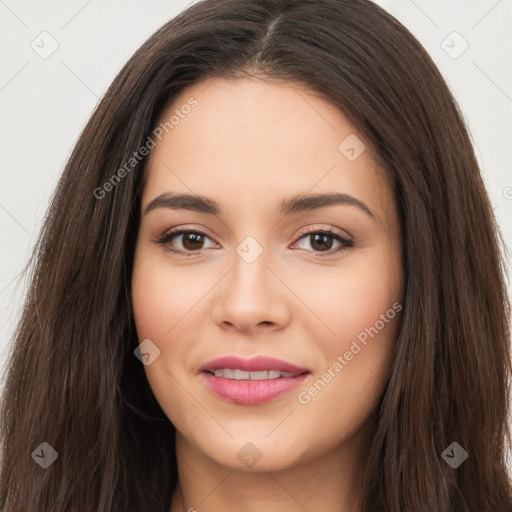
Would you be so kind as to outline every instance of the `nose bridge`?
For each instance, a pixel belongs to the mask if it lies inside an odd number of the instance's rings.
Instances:
[[[236,247],[233,257],[231,271],[226,277],[225,283],[221,288],[214,307],[215,313],[215,319],[217,323],[227,322],[241,328],[248,328],[253,327],[263,322],[268,323],[281,324],[286,319],[286,308],[277,280],[270,269],[270,263],[267,250],[263,246],[255,237],[247,236]]]
[[[248,304],[257,305],[258,301],[264,300],[263,295],[267,295],[269,291],[265,289],[269,284],[268,253],[260,243],[252,236],[248,236],[236,247],[233,262],[233,273],[229,282],[229,293],[234,295],[237,300],[243,300]]]

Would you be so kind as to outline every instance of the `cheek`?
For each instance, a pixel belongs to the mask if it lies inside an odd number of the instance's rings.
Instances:
[[[181,344],[179,339],[186,340],[186,336],[180,336],[179,330],[184,326],[185,322],[179,322],[190,308],[186,306],[181,293],[178,298],[176,291],[179,287],[179,273],[173,273],[172,280],[172,289],[169,275],[161,265],[147,257],[146,252],[142,249],[136,253],[132,278],[132,301],[137,333],[140,342],[149,338],[159,349],[160,353],[151,364],[144,366],[144,370],[153,394],[160,406],[172,423],[176,426],[180,425],[179,418],[188,418],[193,422],[196,412],[192,410],[187,410],[183,402],[183,389],[180,383],[184,380],[179,367],[171,367],[171,361],[181,361],[186,353],[185,340]]]
[[[401,263],[398,253],[396,259],[373,256],[365,260],[361,259],[359,265],[343,269],[326,281],[323,288],[311,286],[315,296],[316,312],[326,326],[324,335],[315,339],[323,357],[323,365],[317,369],[317,374],[299,400],[313,415],[334,408],[339,412],[326,421],[325,428],[334,432],[342,424],[361,421],[374,409],[382,393],[391,367],[396,340],[399,332],[403,297]]]
[[[363,288],[343,296],[332,297],[332,303],[336,304],[336,311],[332,311],[330,319],[330,327],[336,334],[331,336],[324,336],[318,340],[322,345],[320,349],[324,357],[323,366],[318,369],[320,381],[315,390],[311,390],[311,395],[323,394],[321,401],[326,405],[340,401],[350,410],[350,404],[367,400],[370,407],[386,380],[391,366],[394,348],[400,325],[400,312],[403,306],[398,301],[399,295],[393,296],[386,287],[380,289],[374,286],[369,289],[371,295],[365,294]],[[330,392],[322,391],[328,387]]]
[[[401,304],[377,299],[365,309],[357,309],[348,301],[345,310],[341,310],[334,326],[337,334],[335,342],[324,336],[322,350],[324,357],[324,364],[318,368],[315,376],[297,396],[300,412],[295,419],[300,418],[305,430],[311,429],[315,434],[311,447],[312,451],[327,446],[335,446],[360,430],[374,412],[383,393],[393,361],[394,347],[399,329]],[[318,418],[322,418],[322,425],[318,426]],[[381,319],[381,314],[385,315],[387,322]]]
[[[192,286],[189,273],[186,268],[172,268],[165,264],[165,257],[156,257],[146,249],[142,248],[136,253],[132,278],[132,303],[139,340],[149,338],[162,348],[166,340],[175,335],[187,323],[187,315],[200,299],[204,291],[196,286]]]
[[[140,272],[135,274],[132,283],[132,299],[134,315],[139,339],[141,341],[146,338],[150,338],[155,343],[159,346],[159,340],[171,326],[170,321],[166,313],[167,308],[172,307],[170,295],[165,293],[165,289],[157,284],[153,282],[153,277],[150,273]]]
[[[324,326],[322,340],[323,352],[331,358],[350,349],[352,340],[359,339],[363,344],[366,339],[378,338],[383,342],[387,338],[393,338],[396,330],[397,307],[393,308],[395,302],[402,303],[402,282],[398,262],[394,271],[390,271],[386,263],[375,261],[361,261],[361,265],[344,269],[337,269],[335,273],[325,276],[323,286],[319,286],[318,279],[313,280],[308,286],[315,314],[322,320]],[[383,347],[376,350],[382,353]]]

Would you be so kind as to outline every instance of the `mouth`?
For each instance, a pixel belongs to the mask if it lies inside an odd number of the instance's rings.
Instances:
[[[209,362],[201,367],[200,374],[207,388],[217,397],[227,402],[250,405],[265,403],[290,392],[301,384],[311,374],[311,370],[278,359],[262,356],[248,360],[235,356],[229,356]]]
[[[274,370],[252,371],[247,371],[239,369],[233,369],[228,368],[224,369],[217,369],[213,371],[206,372],[214,376],[232,380],[245,381],[254,381],[273,380],[281,378],[289,378],[296,377],[304,373],[310,373],[306,371],[297,373],[289,372],[285,372]]]

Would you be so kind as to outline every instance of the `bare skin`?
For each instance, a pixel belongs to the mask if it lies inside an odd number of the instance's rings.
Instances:
[[[215,79],[188,87],[162,116],[165,121],[192,96],[198,104],[159,140],[150,154],[142,200],[142,211],[133,272],[133,304],[139,340],[151,339],[161,354],[144,369],[155,397],[176,428],[179,477],[170,512],[301,511],[362,512],[357,503],[362,472],[372,437],[375,411],[391,367],[399,327],[403,290],[403,268],[399,219],[393,191],[383,171],[376,168],[367,149],[352,161],[337,146],[355,130],[337,108],[299,85],[245,79],[234,81]],[[231,354],[247,359],[259,354],[281,359],[312,371],[297,389],[263,403],[251,405],[228,402],[208,389],[198,369],[209,360]],[[368,211],[354,204],[337,204],[279,215],[279,203],[291,197],[335,192],[350,195],[366,205]],[[223,211],[216,214],[159,206],[144,214],[152,200],[164,193],[202,195],[218,203]],[[163,245],[155,242],[173,227],[201,231],[200,239],[179,233]],[[259,246],[261,254],[249,264],[236,249],[241,246],[253,254]],[[328,229],[354,243],[348,247],[324,230]],[[166,251],[165,247],[192,253],[190,257]],[[239,455],[247,453],[258,461],[251,465]],[[361,349],[348,355],[355,340]]]

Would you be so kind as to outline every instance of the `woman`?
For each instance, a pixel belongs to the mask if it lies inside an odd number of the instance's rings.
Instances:
[[[16,336],[3,398],[0,507],[9,511],[114,511],[321,510],[394,512],[512,510],[511,489],[504,458],[510,441],[507,422],[510,369],[508,311],[499,233],[464,122],[445,83],[424,49],[402,25],[372,2],[332,0],[209,0],[193,5],[151,37],[120,72],[81,135],[58,186],[34,255],[33,281]]]

